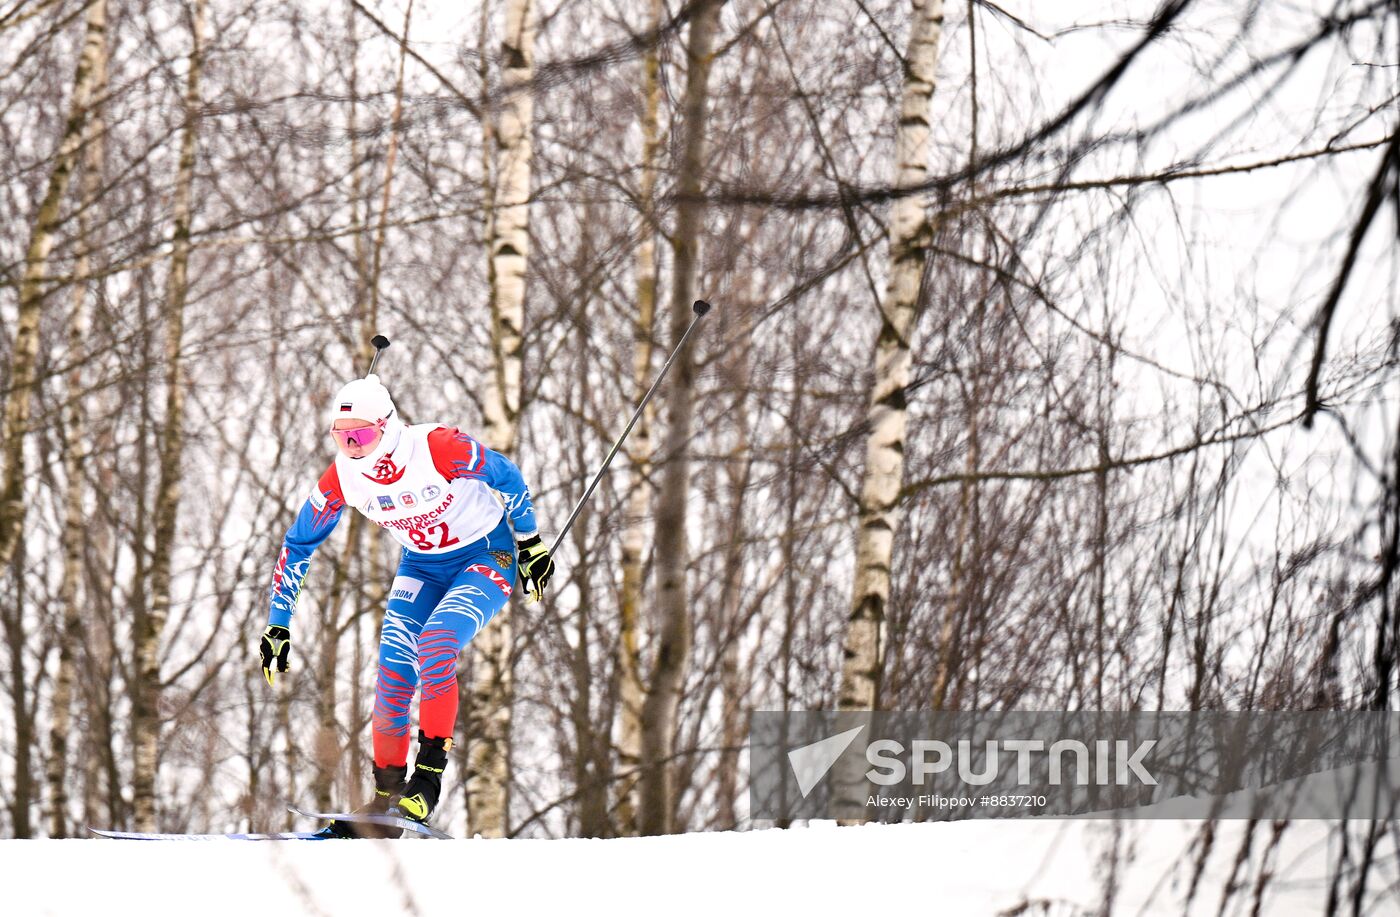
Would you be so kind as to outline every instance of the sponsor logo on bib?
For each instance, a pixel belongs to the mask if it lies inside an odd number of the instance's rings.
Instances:
[[[395,483],[404,475],[406,468],[398,468],[391,457],[387,455],[378,460],[373,469],[372,473],[363,475],[378,484],[387,485]]]
[[[403,492],[398,496],[399,504],[405,508],[410,508],[415,506],[417,501],[412,492]]]
[[[416,600],[423,585],[422,581],[415,578],[403,576],[396,576],[392,584],[389,599],[394,600],[399,600],[407,602],[412,602]]]

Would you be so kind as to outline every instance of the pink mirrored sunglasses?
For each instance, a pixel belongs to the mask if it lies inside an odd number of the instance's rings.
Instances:
[[[365,447],[371,445],[381,433],[383,424],[370,425],[345,429],[331,429],[330,433],[339,445],[346,447],[354,446]]]

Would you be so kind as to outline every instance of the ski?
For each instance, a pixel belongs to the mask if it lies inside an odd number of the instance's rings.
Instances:
[[[104,838],[124,840],[165,841],[208,841],[231,840],[263,841],[282,840],[322,840],[327,839],[314,832],[248,833],[212,833],[208,834],[180,833],[152,833],[115,831],[88,827],[87,831]]]
[[[327,813],[304,810],[288,803],[287,810],[304,817],[329,821],[336,820],[345,822],[396,827],[413,832],[421,836],[451,841],[452,836],[427,824],[388,814]]]

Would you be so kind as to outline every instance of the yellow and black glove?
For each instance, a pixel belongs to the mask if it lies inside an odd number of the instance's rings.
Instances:
[[[555,570],[549,552],[537,534],[518,543],[518,559],[520,579],[528,597],[527,601],[534,602],[541,600],[544,588]]]
[[[269,685],[275,685],[274,662],[276,663],[276,672],[284,673],[288,671],[288,665],[291,643],[289,628],[268,624],[261,638],[260,651],[263,673]]]

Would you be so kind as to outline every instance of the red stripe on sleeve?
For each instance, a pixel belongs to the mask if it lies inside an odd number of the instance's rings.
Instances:
[[[345,502],[338,475],[337,465],[333,461],[327,471],[323,474],[318,483],[318,487],[321,493],[333,498],[341,504]]]
[[[474,470],[478,470],[484,462],[484,448],[468,435],[455,428],[439,427],[428,434],[427,439],[434,466],[443,477],[450,481],[457,478],[456,463],[461,463]]]

